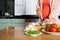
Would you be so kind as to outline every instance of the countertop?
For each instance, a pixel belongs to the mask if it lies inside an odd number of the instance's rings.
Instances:
[[[0,40],[60,40],[60,35],[56,36],[58,35],[45,34],[44,33],[36,37],[29,36],[24,34],[24,28],[26,28],[22,26],[20,27],[13,27],[5,28],[4,30],[0,30]]]

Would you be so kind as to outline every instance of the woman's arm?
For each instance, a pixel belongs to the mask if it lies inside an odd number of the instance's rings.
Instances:
[[[53,0],[51,7],[51,11],[48,19],[46,19],[42,22],[45,24],[50,23],[50,24],[54,23],[58,23],[58,18],[57,7],[57,0]]]
[[[41,5],[40,0],[38,0],[38,2],[36,8],[37,15],[41,15]]]
[[[51,8],[51,12],[49,16],[49,17],[51,21],[51,23],[57,23],[58,21],[58,14],[57,10],[58,2],[57,0],[53,0]]]

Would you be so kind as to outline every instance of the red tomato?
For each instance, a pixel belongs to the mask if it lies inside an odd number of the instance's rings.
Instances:
[[[58,32],[60,32],[60,29],[58,29]]]
[[[55,28],[50,28],[50,32],[57,32],[57,29]]]
[[[56,24],[52,24],[53,27],[56,27],[58,25]]]
[[[48,26],[47,31],[50,31],[51,26]]]

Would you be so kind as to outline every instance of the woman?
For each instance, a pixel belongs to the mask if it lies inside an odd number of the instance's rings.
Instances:
[[[57,23],[58,22],[58,18],[57,7],[57,0],[38,0],[37,7],[36,11],[37,9],[37,15],[38,13],[39,17],[40,15],[43,21],[43,24],[47,24],[48,23],[52,24],[53,23]]]

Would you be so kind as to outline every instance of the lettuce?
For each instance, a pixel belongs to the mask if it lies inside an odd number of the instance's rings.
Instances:
[[[38,34],[42,31],[38,30],[27,30],[27,32],[26,30],[27,34]]]

